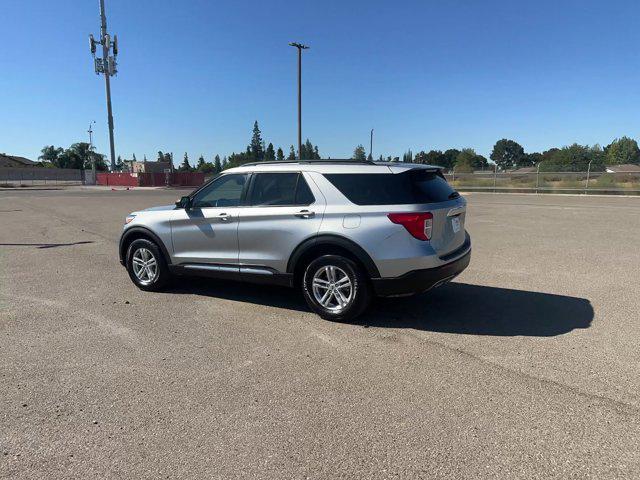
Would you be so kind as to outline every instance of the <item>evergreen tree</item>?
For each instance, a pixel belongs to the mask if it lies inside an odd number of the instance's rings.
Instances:
[[[255,161],[263,161],[265,152],[264,153],[263,142],[257,120],[254,123],[252,138],[250,145],[247,150],[247,153],[251,155]]]
[[[119,172],[123,171],[124,164],[120,155],[118,155],[116,163],[116,171],[120,171]],[[135,161],[135,157],[134,155],[134,159]]]
[[[312,144],[308,138],[307,138],[305,142],[301,147],[302,148],[302,152],[300,156],[300,159],[308,160],[310,159],[314,159],[314,149]]]
[[[214,173],[219,173],[222,171],[222,167],[221,160],[219,156],[220,155],[216,155],[214,161]]]
[[[604,149],[606,164],[610,165],[623,164],[640,164],[640,150],[636,141],[628,137],[624,136],[619,139],[614,139],[614,141]]]
[[[192,170],[189,161],[187,152],[185,152],[184,156],[183,161],[179,168],[179,171],[184,172],[189,172]]]
[[[204,171],[205,169],[206,164],[203,156],[201,155],[198,160],[196,167],[196,170],[199,171]]]
[[[164,161],[165,157],[164,153],[162,151],[158,151],[157,154],[157,161],[160,162]]]
[[[134,154],[133,152],[132,159],[134,162],[137,161],[135,153]]]
[[[365,160],[366,158],[366,153],[364,147],[360,143],[355,149],[352,158],[355,160]]]
[[[413,154],[411,150],[408,150],[408,151],[404,153],[402,158],[402,162],[411,163],[413,162]]]
[[[272,143],[269,143],[265,151],[264,157],[264,161],[275,161],[275,154],[274,147]]]
[[[279,161],[283,161],[284,159],[284,155],[283,151],[281,147],[280,146],[277,150],[276,156],[276,160]]]
[[[313,158],[318,160],[321,159],[318,148],[317,144],[314,148]]]
[[[287,160],[295,160],[296,158],[295,150],[293,145],[291,145],[289,154],[287,158]]]
[[[147,158],[145,153],[143,156],[143,161],[146,162],[147,162]]]

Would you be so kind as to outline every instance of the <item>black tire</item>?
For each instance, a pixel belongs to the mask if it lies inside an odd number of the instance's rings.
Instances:
[[[171,276],[165,260],[159,248],[154,242],[147,239],[137,239],[132,242],[127,249],[126,262],[126,267],[129,275],[134,284],[139,288],[146,291],[156,291],[160,290],[168,284]],[[157,268],[152,276],[142,275],[143,279],[137,275],[134,266],[134,257],[138,259],[147,255],[142,255],[144,251],[148,252],[155,259]],[[150,264],[150,268],[154,265]]]
[[[362,314],[371,303],[371,288],[362,268],[353,261],[339,255],[324,255],[312,261],[305,269],[302,281],[303,294],[307,303],[311,309],[324,319],[340,321],[347,321],[353,319]],[[328,279],[328,267],[334,267],[334,281],[327,283],[327,288],[318,286],[314,292],[314,276],[321,280]],[[344,279],[345,275],[351,283],[349,287],[339,286],[339,293],[336,287],[341,281],[335,281],[337,277]],[[329,305],[323,305],[316,296],[316,292],[320,295],[325,294],[329,295],[328,300]],[[344,306],[345,292],[350,292],[348,301]],[[341,300],[337,297],[341,295]],[[330,288],[331,292],[327,293]]]

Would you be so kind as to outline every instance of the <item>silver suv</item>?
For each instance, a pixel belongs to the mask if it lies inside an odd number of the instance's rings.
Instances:
[[[275,162],[250,164],[227,170],[173,205],[134,212],[127,216],[119,247],[120,261],[126,267],[133,282],[142,290],[159,290],[175,275],[193,275],[301,287],[308,306],[324,318],[342,320],[353,318],[365,310],[373,296],[403,296],[425,291],[449,281],[463,271],[470,262],[471,240],[464,228],[466,201],[449,186],[438,167],[403,163],[381,163],[331,160],[327,161]]]

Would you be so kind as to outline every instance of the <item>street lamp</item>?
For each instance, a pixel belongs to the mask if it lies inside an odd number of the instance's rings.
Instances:
[[[374,129],[371,129],[370,136],[370,151],[369,155],[372,161],[374,160],[373,157],[373,152],[372,148],[373,142],[373,135]]]
[[[93,153],[93,145],[92,138],[93,132],[92,125],[96,124],[95,120],[92,120],[89,125],[88,131],[87,131],[89,135],[89,154],[91,159],[91,163],[92,171],[95,179],[96,168],[95,161],[95,157]]]
[[[309,49],[309,47],[305,45],[294,42],[290,42],[289,45],[298,49],[298,154],[299,160],[302,160],[301,155],[302,138],[301,129],[301,78],[301,56],[302,50]]]

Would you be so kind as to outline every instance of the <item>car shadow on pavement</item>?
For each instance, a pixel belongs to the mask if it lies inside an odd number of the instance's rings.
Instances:
[[[370,311],[355,322],[369,326],[382,327],[405,328],[437,332],[476,335],[509,336],[533,336],[546,337],[560,335],[579,328],[589,328],[594,316],[594,311],[589,300],[582,298],[536,292],[453,282],[425,294],[401,299],[379,299]]]
[[[589,328],[594,316],[594,311],[589,300],[582,298],[528,291],[452,282],[424,294],[401,298],[376,299],[371,307],[365,314],[350,323],[367,327],[390,328],[406,328],[436,332],[475,335],[510,336],[533,336],[546,337],[559,335],[581,328]],[[167,293],[200,295],[300,311],[310,311],[300,293],[286,288],[229,282],[198,278],[183,278],[180,284],[169,289]]]

